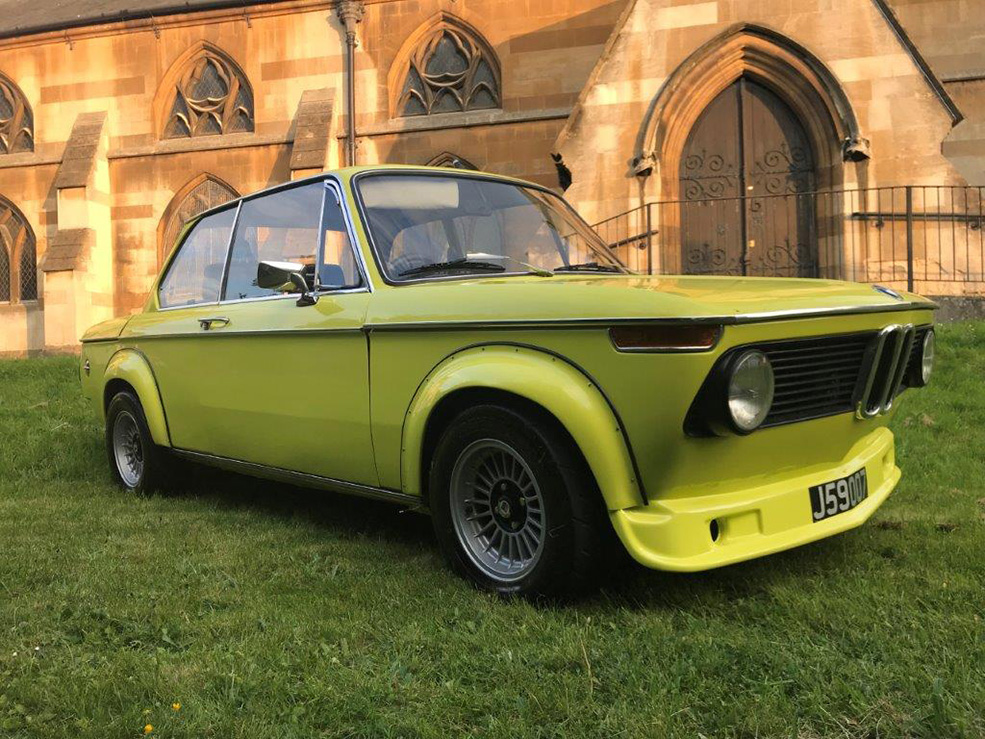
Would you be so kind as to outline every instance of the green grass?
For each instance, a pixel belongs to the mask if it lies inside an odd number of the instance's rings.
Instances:
[[[905,395],[895,422],[903,483],[868,526],[785,554],[709,573],[675,576],[626,566],[598,595],[564,607],[505,601],[477,592],[448,573],[439,558],[426,518],[377,504],[206,471],[175,497],[134,497],[112,487],[99,428],[80,399],[75,361],[63,358],[0,362],[0,737],[138,737],[148,723],[157,737],[461,736],[712,737],[982,737],[985,725],[985,324],[966,323],[940,329],[938,372],[930,389]]]

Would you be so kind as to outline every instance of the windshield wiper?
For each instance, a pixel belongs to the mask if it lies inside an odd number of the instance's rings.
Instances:
[[[494,272],[504,272],[506,268],[502,265],[486,261],[472,260],[465,258],[460,258],[448,261],[427,264],[405,270],[399,273],[400,277],[427,273],[435,271],[443,271],[461,269]]]
[[[534,265],[507,254],[498,254],[483,252],[469,252],[468,259],[480,259],[489,260],[508,259],[526,268],[530,274],[543,277],[554,277],[553,272]]]
[[[587,271],[608,272],[617,273],[621,272],[620,268],[613,265],[601,264],[596,261],[590,261],[588,262],[564,265],[555,268],[553,272],[578,271]]]

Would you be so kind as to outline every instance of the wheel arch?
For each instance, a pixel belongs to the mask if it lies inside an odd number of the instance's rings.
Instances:
[[[541,414],[559,427],[572,441],[592,472],[608,508],[614,510],[638,505],[646,500],[628,438],[615,410],[600,388],[586,372],[566,358],[541,348],[518,344],[495,343],[471,346],[454,353],[435,366],[418,388],[404,419],[401,452],[401,480],[404,493],[425,496],[431,456],[440,434],[461,409],[475,402],[490,402],[518,410]]]
[[[162,447],[171,445],[166,415],[155,376],[148,360],[140,351],[132,348],[119,349],[110,359],[104,373],[102,407],[104,417],[110,401],[119,392],[129,390],[136,395],[140,403],[154,442]]]

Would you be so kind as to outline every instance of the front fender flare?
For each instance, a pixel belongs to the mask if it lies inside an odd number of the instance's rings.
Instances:
[[[451,355],[434,367],[419,387],[407,411],[403,426],[401,456],[401,479],[404,492],[414,495],[422,495],[423,450],[428,419],[442,399],[457,391],[480,388],[508,392],[538,404],[552,414],[563,425],[580,449],[593,473],[609,510],[616,510],[639,505],[646,500],[639,482],[628,441],[617,414],[602,391],[585,372],[561,356],[533,347],[492,344],[468,348]]]
[[[103,385],[104,390],[112,380],[121,380],[133,387],[139,399],[154,442],[162,447],[171,445],[165,412],[154,374],[149,362],[143,354],[134,349],[120,349],[110,359],[104,372]]]

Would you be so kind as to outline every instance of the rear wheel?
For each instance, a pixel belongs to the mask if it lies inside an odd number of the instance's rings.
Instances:
[[[166,452],[154,443],[138,398],[132,392],[124,391],[116,394],[111,400],[107,409],[105,437],[110,466],[116,481],[123,489],[139,492],[148,492],[163,488],[166,484]]]
[[[435,530],[441,549],[454,569],[479,586],[505,594],[538,595],[562,595],[590,587],[605,563],[603,541],[606,525],[604,506],[592,474],[571,441],[550,419],[539,413],[522,414],[504,407],[485,405],[466,410],[449,425],[438,442],[430,469],[429,496]]]

